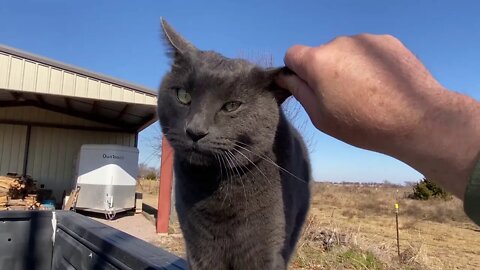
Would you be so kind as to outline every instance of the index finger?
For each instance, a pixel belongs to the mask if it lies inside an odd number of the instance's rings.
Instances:
[[[307,68],[306,61],[308,61],[308,53],[311,48],[307,46],[301,45],[294,45],[288,49],[285,55],[284,60],[285,65],[301,78],[303,79],[307,78],[308,73]]]

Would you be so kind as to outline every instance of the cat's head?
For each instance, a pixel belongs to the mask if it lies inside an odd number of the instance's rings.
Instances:
[[[158,115],[162,127],[162,131],[178,155],[193,164],[200,165],[223,164],[222,166],[231,167],[259,159],[260,154],[271,148],[275,138],[280,116],[280,105],[290,95],[288,91],[277,86],[274,81],[281,69],[263,68],[241,59],[230,59],[211,51],[203,51],[198,49],[179,35],[172,27],[162,20],[165,41],[169,49],[168,54],[172,61],[171,70],[164,77],[161,84],[158,99]]]

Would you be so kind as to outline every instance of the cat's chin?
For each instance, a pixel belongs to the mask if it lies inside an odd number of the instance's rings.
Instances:
[[[215,161],[215,157],[206,153],[199,152],[197,151],[192,150],[190,151],[183,151],[180,155],[184,162],[195,166],[208,166],[213,165]]]

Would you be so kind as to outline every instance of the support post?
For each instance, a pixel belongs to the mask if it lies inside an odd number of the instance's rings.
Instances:
[[[173,171],[173,150],[164,136],[162,138],[162,151],[160,169],[160,175],[159,184],[157,216],[156,233],[168,233],[170,215],[171,203],[171,199]]]

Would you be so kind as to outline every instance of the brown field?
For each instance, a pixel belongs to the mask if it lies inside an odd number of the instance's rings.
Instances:
[[[480,227],[475,225],[463,214],[461,201],[454,199],[447,201],[440,200],[420,201],[408,199],[405,195],[412,190],[408,187],[397,187],[386,185],[369,186],[361,185],[340,185],[317,183],[313,185],[313,194],[310,214],[301,239],[297,247],[297,252],[290,265],[292,269],[480,269]],[[172,222],[169,235],[154,243],[181,256],[185,255],[181,233],[176,222]],[[151,187],[155,182],[145,184],[141,181],[144,192],[144,202],[156,208],[156,189]],[[397,253],[394,204],[397,196],[400,207],[399,215],[400,258]]]

